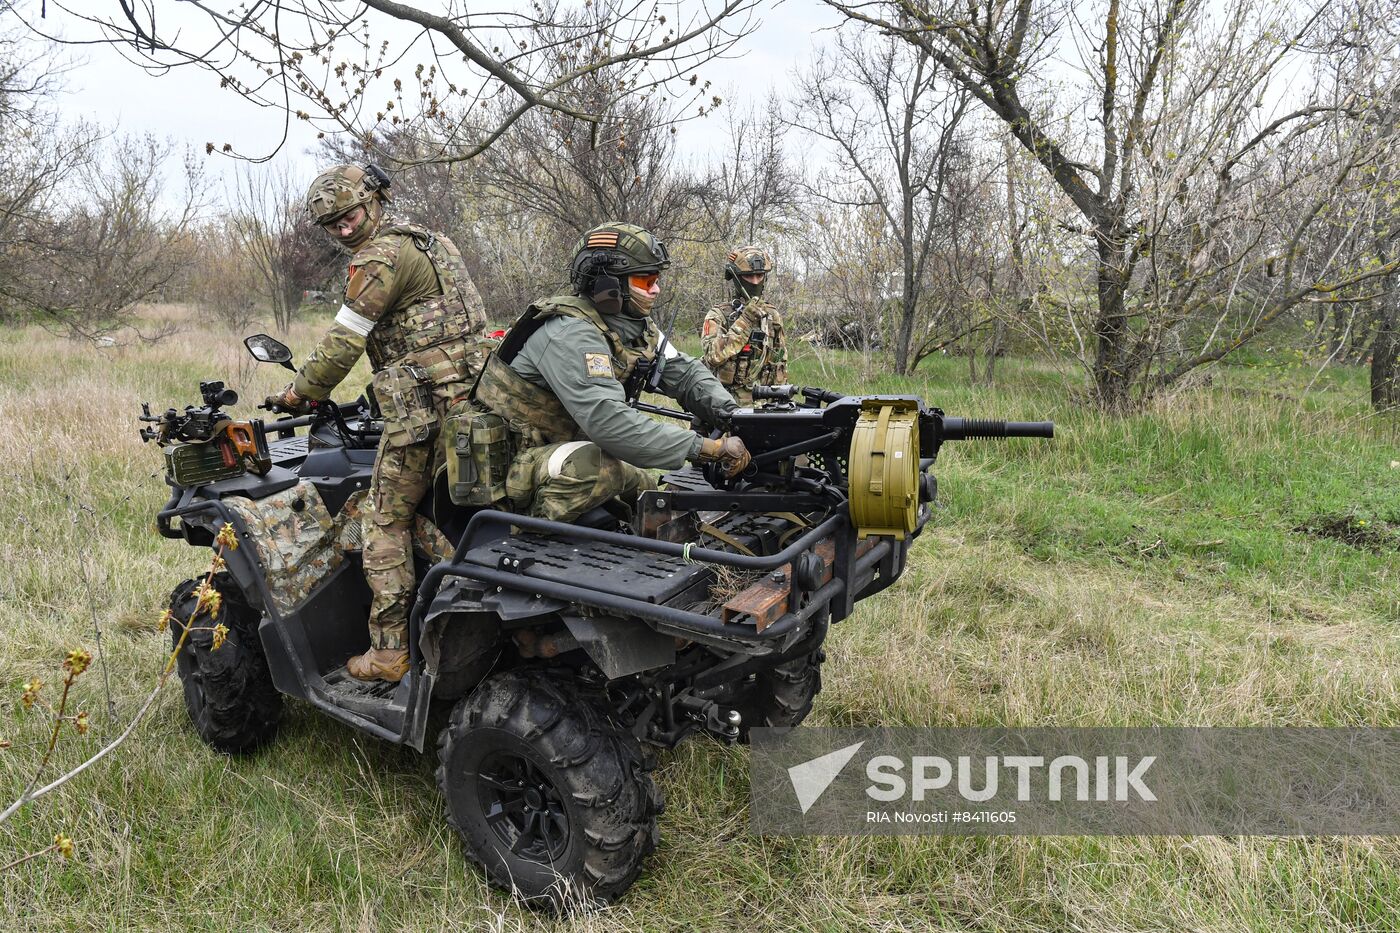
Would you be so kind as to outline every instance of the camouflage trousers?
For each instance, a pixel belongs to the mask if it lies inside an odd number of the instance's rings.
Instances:
[[[586,441],[575,441],[530,448],[517,455],[509,471],[507,490],[517,510],[536,517],[568,522],[610,499],[618,498],[633,508],[641,492],[656,488],[650,473],[605,454],[597,444]]]
[[[372,594],[369,622],[371,648],[407,648],[408,618],[416,592],[416,578],[413,557],[413,521],[418,505],[431,488],[435,469],[443,460],[441,426],[446,416],[452,389],[460,388],[459,384],[435,387],[434,400],[439,424],[428,441],[391,447],[388,431],[381,440],[362,522],[364,575]]]

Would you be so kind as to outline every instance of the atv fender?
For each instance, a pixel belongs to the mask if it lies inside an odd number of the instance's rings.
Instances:
[[[240,518],[248,533],[247,543],[256,550],[264,569],[267,589],[277,610],[284,615],[305,602],[312,591],[344,562],[344,554],[337,545],[336,525],[314,484],[304,479],[295,486],[256,501],[241,497],[229,497],[223,500],[225,506]]]
[[[676,646],[674,637],[659,633],[638,620],[604,615],[585,616],[565,614],[563,619],[574,638],[610,680],[643,671],[675,664]]]

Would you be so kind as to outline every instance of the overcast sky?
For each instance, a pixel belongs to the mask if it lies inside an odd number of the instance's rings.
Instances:
[[[81,60],[68,77],[60,108],[69,119],[88,119],[125,133],[154,133],[203,150],[206,143],[232,143],[238,152],[263,154],[275,147],[284,130],[281,112],[260,108],[218,85],[220,80],[210,72],[190,67],[160,76],[149,75],[112,48],[96,45],[75,51]],[[830,37],[823,30],[839,22],[839,17],[817,0],[763,0],[760,27],[742,42],[735,60],[713,63],[701,71],[726,101],[725,108],[741,108],[767,100],[772,91],[784,95],[791,89],[793,68],[804,66],[814,47]],[[682,154],[702,158],[710,151],[707,140],[721,133],[726,118],[722,115],[681,125],[677,137]],[[292,120],[288,144],[277,154],[276,163],[290,163],[309,178],[316,168],[305,152],[315,142],[315,131],[306,124]],[[50,4],[47,19],[41,23],[46,29],[70,35],[79,30]],[[205,159],[211,174],[224,176],[234,161],[216,154]],[[40,0],[22,0],[16,6],[27,16],[37,16]],[[435,6],[432,0],[413,0],[424,9]]]

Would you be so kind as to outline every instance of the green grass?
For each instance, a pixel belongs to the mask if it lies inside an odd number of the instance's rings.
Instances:
[[[1312,370],[1269,360],[1217,370],[1211,384],[1118,420],[1074,405],[1082,381],[1043,360],[1002,360],[994,389],[969,387],[964,360],[938,357],[901,380],[852,355],[800,353],[794,379],[854,391],[917,392],[952,415],[1056,420],[1056,440],[950,443],[939,457],[940,507],[904,578],[833,630],[814,725],[1399,725],[1400,554],[1297,531],[1328,515],[1383,528],[1400,522],[1400,452],[1395,425],[1367,415],[1362,372],[1329,369],[1306,394]],[[668,798],[661,849],[617,908],[560,923],[533,915],[487,888],[442,822],[431,757],[385,745],[292,704],[277,744],[250,759],[225,759],[202,746],[187,726],[177,685],[170,685],[141,731],[112,758],[0,827],[0,862],[47,845],[60,829],[78,841],[73,862],[47,856],[0,875],[0,927],[33,929],[243,929],[918,930],[1392,930],[1400,897],[1400,846],[1392,839],[1146,838],[760,838],[747,834],[747,752],[696,739],[660,757],[659,780]],[[0,803],[12,799],[40,754],[41,720],[10,711],[26,678],[54,680],[66,649],[93,645],[92,612],[101,624],[118,719],[107,719],[101,670],[80,680],[77,699],[95,718],[88,737],[64,737],[55,767],[78,761],[116,733],[149,687],[167,644],[152,626],[170,588],[203,565],[205,555],[155,536],[149,520],[165,498],[157,451],[135,438],[137,403],[190,404],[200,378],[234,377],[243,351],[235,336],[193,328],[158,346],[101,351],[65,344],[31,328],[0,334],[0,673],[9,696],[0,708]],[[244,368],[246,398],[259,397],[284,382],[284,370]],[[291,339],[300,357],[317,335],[307,323]]]

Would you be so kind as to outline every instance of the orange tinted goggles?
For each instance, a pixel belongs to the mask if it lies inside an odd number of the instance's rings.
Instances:
[[[634,274],[629,277],[631,286],[642,291],[649,291],[657,282],[659,278],[659,273],[652,273],[650,274]]]

